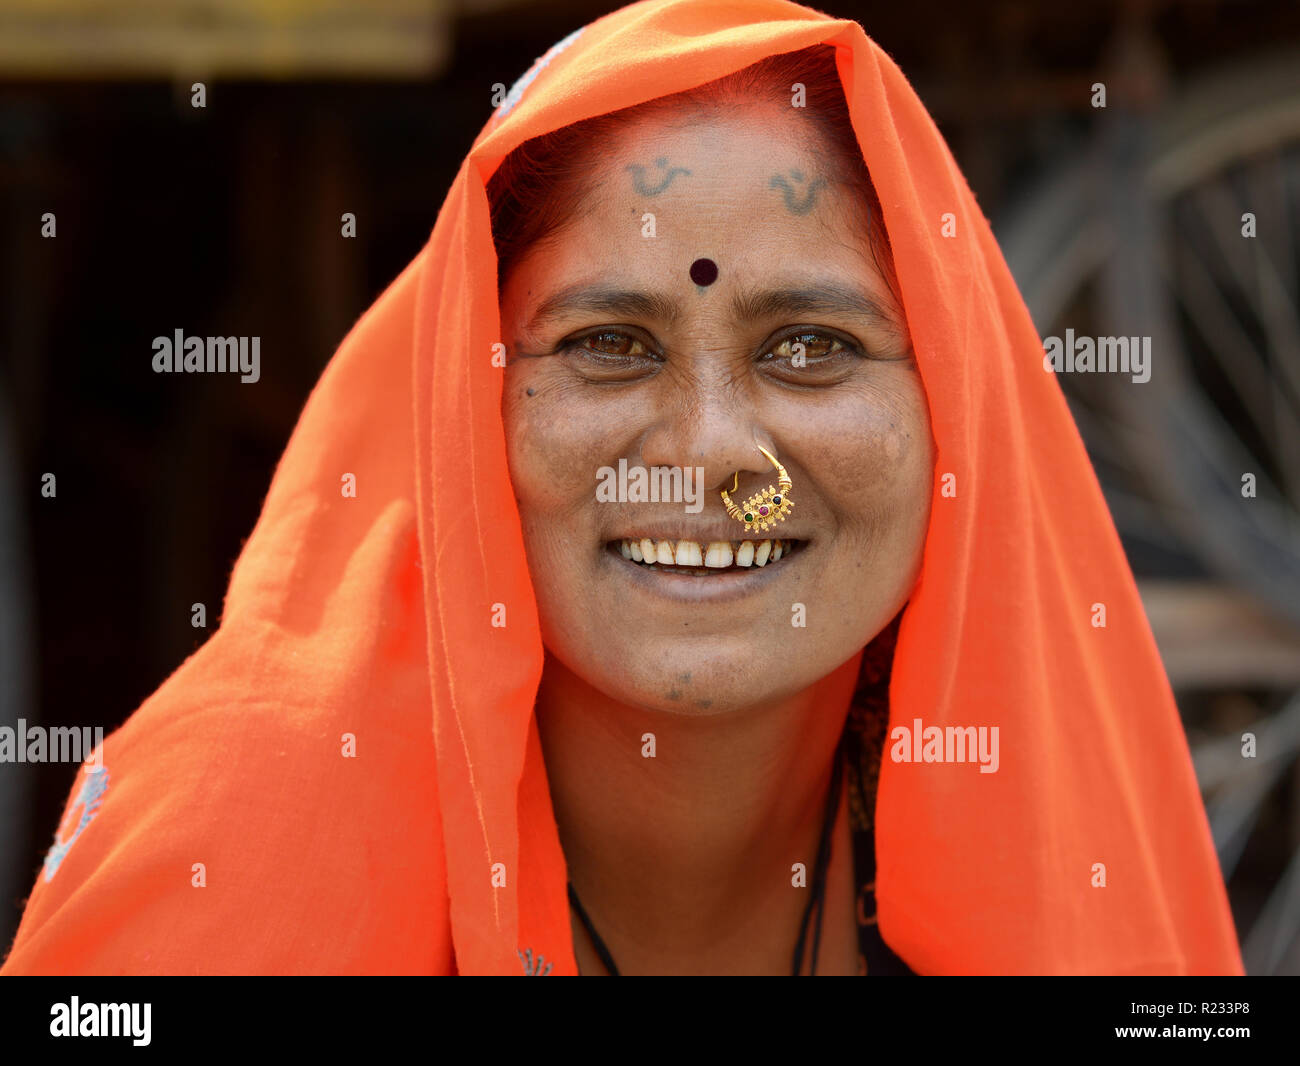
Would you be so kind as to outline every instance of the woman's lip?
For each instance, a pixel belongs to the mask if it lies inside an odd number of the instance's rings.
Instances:
[[[612,567],[615,578],[627,582],[630,587],[661,599],[682,603],[703,604],[722,604],[734,602],[759,593],[784,577],[802,568],[802,557],[808,554],[810,543],[805,543],[799,550],[763,567],[730,569],[706,576],[700,576],[663,570],[651,570],[641,564],[623,558],[615,546],[609,544],[601,554],[605,565]]]

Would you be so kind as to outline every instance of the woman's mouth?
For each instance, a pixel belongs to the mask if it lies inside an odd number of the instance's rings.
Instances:
[[[615,540],[608,543],[607,548],[645,570],[705,577],[711,577],[743,570],[761,569],[797,552],[805,545],[805,541],[788,538],[755,539],[701,542],[689,540],[671,540],[644,537]]]

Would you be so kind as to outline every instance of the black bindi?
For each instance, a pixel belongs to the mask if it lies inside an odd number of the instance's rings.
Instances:
[[[718,266],[713,260],[706,258],[700,258],[693,262],[689,269],[689,275],[692,281],[698,285],[703,286],[711,285],[718,278]]]

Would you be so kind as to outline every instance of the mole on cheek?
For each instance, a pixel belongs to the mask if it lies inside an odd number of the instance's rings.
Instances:
[[[530,387],[526,389],[526,395],[530,397],[535,396],[535,389]]]

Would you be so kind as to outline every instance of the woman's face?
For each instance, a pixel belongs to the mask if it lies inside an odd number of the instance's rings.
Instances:
[[[501,293],[502,326],[508,354],[503,405],[509,460],[546,647],[568,669],[611,698],[650,709],[711,716],[790,697],[828,674],[873,638],[904,604],[917,576],[929,513],[933,454],[927,410],[904,319],[872,257],[855,193],[828,168],[829,147],[806,143],[807,120],[776,111],[743,111],[684,125],[679,115],[642,118],[591,151],[590,195],[570,223],[521,257]],[[793,482],[794,511],[772,530],[752,535],[726,513],[720,495],[740,472],[736,503],[778,480],[759,443],[784,464]],[[647,502],[624,498],[614,475],[621,462],[654,473],[666,488],[694,483],[695,500]],[[623,541],[670,542],[675,570],[624,557]],[[795,549],[760,567],[767,538],[796,541]],[[701,285],[690,274],[701,258],[716,264],[716,280]],[[737,565],[737,548],[747,539],[757,547],[749,567]],[[655,468],[678,468],[675,482]]]

